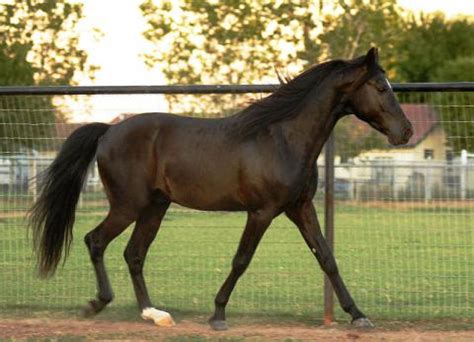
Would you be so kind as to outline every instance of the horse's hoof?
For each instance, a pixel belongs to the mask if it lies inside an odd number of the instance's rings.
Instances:
[[[96,315],[97,313],[96,308],[92,302],[88,302],[86,306],[81,310],[81,315],[85,318],[89,318]]]
[[[361,318],[359,318],[352,321],[352,324],[354,327],[366,329],[373,328],[376,326],[367,318],[363,317]]]
[[[209,320],[209,323],[212,329],[218,331],[223,331],[228,330],[228,326],[225,320]]]
[[[148,307],[150,308],[147,308],[143,309],[141,316],[144,320],[152,320],[158,326],[160,326],[171,327],[176,325],[172,317],[168,312],[156,309],[157,308]]]

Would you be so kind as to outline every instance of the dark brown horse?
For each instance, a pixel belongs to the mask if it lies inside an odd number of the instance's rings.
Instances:
[[[247,211],[248,219],[230,273],[215,297],[215,311],[209,322],[213,329],[226,329],[225,307],[239,278],[247,268],[262,237],[274,218],[284,212],[296,226],[331,282],[343,309],[352,316],[353,325],[370,326],[370,322],[355,304],[340,275],[334,258],[321,232],[312,200],[317,188],[316,159],[339,118],[352,113],[388,137],[390,143],[397,145],[406,143],[412,134],[412,126],[403,113],[378,62],[377,50],[373,48],[364,56],[351,60],[335,60],[314,66],[281,86],[272,94],[230,117],[221,119],[198,119],[159,113],[150,113],[139,115],[112,126],[99,122],[80,127],[67,139],[57,157],[47,171],[40,196],[32,210],[31,219],[39,260],[39,272],[45,276],[53,274],[62,256],[67,254],[70,246],[76,206],[89,166],[96,155],[101,178],[110,204],[110,210],[104,221],[86,235],[85,239],[96,274],[98,291],[97,298],[88,303],[89,314],[100,312],[113,298],[103,261],[104,252],[108,244],[132,223],[137,222],[124,254],[131,276],[139,307],[143,313],[152,308],[142,272],[147,251],[171,202],[199,210]],[[153,313],[143,315],[149,318]]]

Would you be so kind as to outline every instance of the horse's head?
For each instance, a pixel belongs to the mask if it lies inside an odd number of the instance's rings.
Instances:
[[[356,68],[348,76],[352,79],[347,82],[343,88],[346,104],[344,112],[349,113],[353,113],[360,119],[366,122],[374,128],[388,137],[388,141],[394,145],[406,144],[409,140],[413,133],[413,129],[412,125],[403,112],[395,96],[382,68],[378,65],[378,53],[376,48],[371,48],[366,55],[355,60],[360,62]]]

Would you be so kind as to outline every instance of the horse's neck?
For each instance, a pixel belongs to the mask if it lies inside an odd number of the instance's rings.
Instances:
[[[316,160],[323,146],[333,129],[338,119],[335,110],[339,103],[337,94],[335,90],[331,88],[320,89],[322,90],[315,90],[314,94],[310,94],[309,99],[299,113],[291,120],[289,120],[282,125],[282,129],[286,137],[288,142],[292,145],[294,150],[304,158],[308,165],[312,165]]]

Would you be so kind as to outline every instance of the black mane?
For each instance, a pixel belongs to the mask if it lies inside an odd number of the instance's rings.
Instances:
[[[360,66],[363,62],[363,58],[357,58],[349,61],[343,60],[334,60],[315,65],[306,70],[292,79],[282,80],[279,76],[280,82],[285,82],[270,95],[254,102],[248,107],[237,114],[240,123],[237,132],[240,137],[247,137],[253,135],[270,124],[291,118],[299,112],[305,101],[304,100],[313,88],[320,85],[330,75],[337,71],[341,71],[345,69]]]

